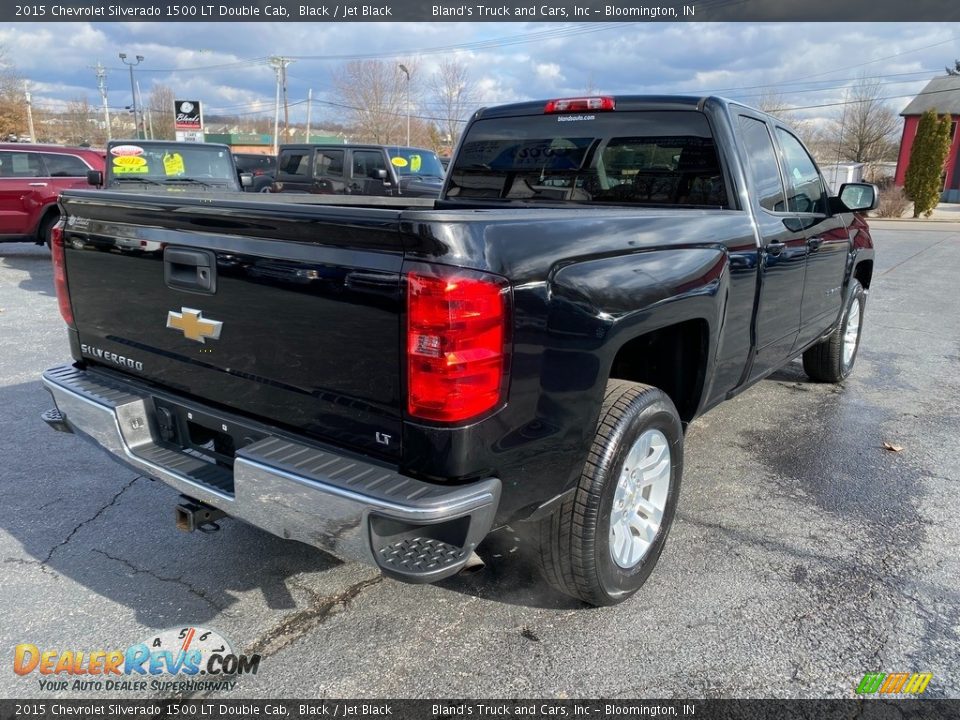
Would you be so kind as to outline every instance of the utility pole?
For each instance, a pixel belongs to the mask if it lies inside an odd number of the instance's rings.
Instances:
[[[280,102],[281,75],[280,77],[281,58],[275,57],[271,57],[269,63],[275,72],[276,82],[275,115],[273,139],[273,153],[276,157],[278,153],[279,116]]]
[[[293,61],[285,58],[281,58],[282,62],[281,68],[282,80],[282,86],[284,110],[284,123],[285,137],[289,137],[289,114],[286,67]]]
[[[305,142],[310,143],[311,126],[312,106],[312,89],[308,89],[307,107],[306,130],[306,135]]]
[[[140,139],[140,115],[138,111],[136,87],[134,77],[133,68],[138,65],[144,60],[144,56],[136,55],[136,62],[128,62],[126,53],[119,53],[119,57],[123,63],[129,67],[130,81],[134,115],[134,120],[137,138]]]
[[[410,70],[403,64],[398,64],[398,68],[405,74],[406,78],[406,145],[410,147]]]
[[[95,67],[99,91],[101,96],[103,109],[106,132],[106,136],[108,141],[112,139],[111,124],[105,80],[106,76],[106,71],[99,59]]]
[[[280,56],[271,56],[269,59],[269,64],[275,71],[277,84],[276,89],[274,136],[274,154],[276,154],[278,149],[279,119],[280,97],[282,87],[284,111],[284,122],[285,134],[289,128],[289,110],[287,100],[286,67],[294,61],[290,59]]]
[[[28,125],[28,131],[30,135],[30,142],[35,143],[37,142],[34,126],[32,110],[32,99],[29,87],[29,82],[25,80],[24,83],[26,106]]]

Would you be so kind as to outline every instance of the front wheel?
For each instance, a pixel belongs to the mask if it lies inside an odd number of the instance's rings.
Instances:
[[[682,476],[683,436],[681,421],[670,398],[658,388],[614,379],[608,383],[595,438],[574,495],[539,524],[540,564],[547,582],[560,591],[594,605],[612,605],[627,599],[642,586],[658,561],[674,516]]]
[[[810,379],[820,382],[839,383],[849,376],[854,366],[860,342],[866,294],[861,284],[857,280],[851,279],[846,302],[839,324],[829,336],[803,353],[803,368]]]

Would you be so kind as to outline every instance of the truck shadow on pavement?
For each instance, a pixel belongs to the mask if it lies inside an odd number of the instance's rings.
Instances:
[[[27,598],[34,594],[57,593],[67,606],[80,607],[93,596],[130,608],[139,623],[160,629],[186,622],[202,624],[236,608],[269,613],[299,611],[318,597],[335,597],[358,570],[306,544],[284,540],[241,522],[225,518],[216,533],[183,533],[174,527],[174,507],[179,501],[179,493],[165,485],[137,475],[76,436],[52,432],[38,416],[53,403],[38,381],[0,388],[0,409],[19,418],[0,439],[0,456],[5,471],[0,475],[0,571],[6,583],[16,583]],[[480,548],[489,565],[475,575],[454,577],[440,584],[443,589],[505,603],[555,608],[581,606],[542,584],[518,534],[500,530]]]
[[[0,246],[0,261],[5,266],[12,269],[28,273],[28,277],[20,281],[18,287],[26,291],[39,293],[46,296],[55,297],[55,292],[52,274],[52,265],[49,249],[30,243],[5,243]]]

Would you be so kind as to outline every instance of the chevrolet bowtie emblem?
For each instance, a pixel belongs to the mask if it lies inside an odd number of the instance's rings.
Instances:
[[[187,339],[199,342],[205,343],[206,338],[219,339],[223,322],[202,318],[202,311],[183,307],[180,312],[172,311],[168,312],[166,328],[180,330]]]

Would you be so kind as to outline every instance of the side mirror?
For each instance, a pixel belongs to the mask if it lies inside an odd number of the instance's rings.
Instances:
[[[103,184],[103,172],[99,170],[89,170],[87,173],[87,184],[97,187],[101,187]]]
[[[381,169],[372,170],[370,173],[370,177],[375,179],[384,180],[388,180],[388,174],[387,170],[381,168]]]
[[[247,188],[252,187],[253,183],[253,175],[250,173],[240,173],[239,177],[242,188]]]
[[[879,192],[877,186],[869,183],[844,183],[840,188],[838,195],[840,200],[848,211],[857,212],[864,212],[876,209],[879,201]]]

